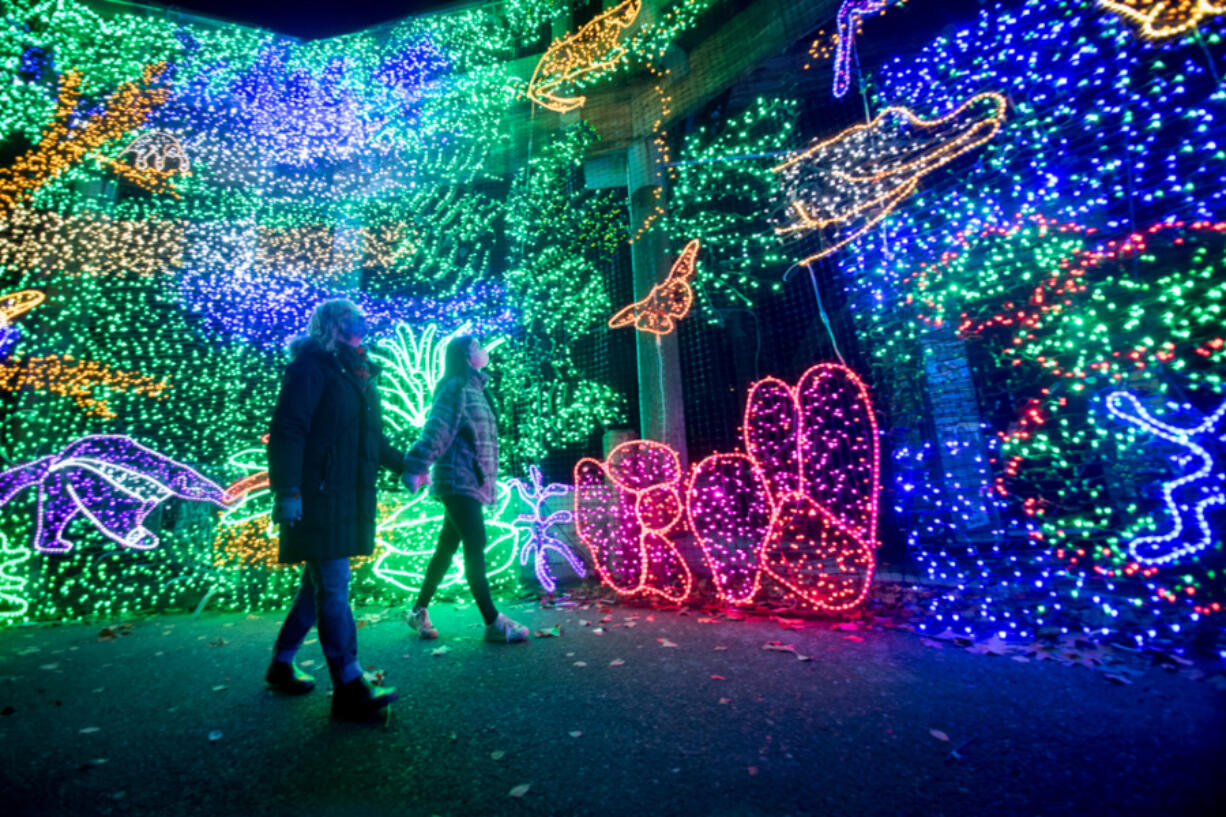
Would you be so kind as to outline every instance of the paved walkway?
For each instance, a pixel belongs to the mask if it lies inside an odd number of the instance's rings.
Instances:
[[[1120,685],[1085,667],[970,653],[898,631],[837,631],[824,624],[788,631],[767,618],[732,621],[618,605],[610,611],[506,608],[535,629],[561,628],[562,635],[513,646],[484,644],[472,606],[435,605],[440,641],[414,642],[399,618],[370,610],[359,634],[363,664],[382,668],[402,693],[386,723],[370,726],[330,723],[327,686],[319,644],[307,645],[300,656],[321,678],[320,688],[301,699],[271,695],[260,682],[279,620],[275,615],[210,614],[140,619],[101,638],[99,624],[0,630],[0,787],[5,815],[516,815],[1043,815],[1212,815],[1223,784],[1225,692],[1155,667]],[[765,643],[782,640],[798,652],[763,650]]]

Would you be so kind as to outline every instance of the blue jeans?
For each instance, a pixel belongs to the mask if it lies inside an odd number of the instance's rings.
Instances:
[[[362,670],[356,659],[357,643],[356,627],[348,600],[348,590],[351,573],[349,559],[344,558],[319,562],[310,561],[305,564],[301,583],[275,644],[275,661],[291,662],[312,626],[317,625],[320,643],[327,661],[334,687],[350,682],[361,676]]]

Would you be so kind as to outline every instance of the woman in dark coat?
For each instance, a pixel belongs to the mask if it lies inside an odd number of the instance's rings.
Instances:
[[[404,483],[413,491],[432,483],[432,493],[444,504],[445,516],[435,551],[427,568],[423,586],[407,621],[423,639],[438,637],[427,613],[427,606],[450,565],[462,539],[464,551],[465,576],[485,623],[485,640],[502,643],[523,642],[528,638],[528,629],[495,610],[485,572],[486,534],[482,506],[494,503],[498,462],[497,424],[493,406],[484,388],[489,376],[482,371],[490,357],[473,336],[454,337],[446,346],[444,374],[436,389],[433,403],[421,437],[405,457]],[[433,479],[428,473],[433,462]]]
[[[366,680],[357,659],[356,628],[349,603],[350,557],[372,555],[376,521],[376,471],[380,464],[402,474],[404,458],[382,432],[380,399],[375,381],[379,371],[360,343],[367,329],[361,312],[349,301],[335,300],[320,304],[311,317],[307,335],[291,344],[291,358],[274,410],[268,444],[269,477],[276,499],[273,520],[280,523],[279,562],[305,563],[301,584],[277,639],[274,658],[266,675],[267,684],[286,693],[308,693],[314,686],[313,679],[294,665],[293,659],[312,625],[316,625],[333,683],[332,716],[359,720],[376,714],[397,697],[394,688],[376,688]]]

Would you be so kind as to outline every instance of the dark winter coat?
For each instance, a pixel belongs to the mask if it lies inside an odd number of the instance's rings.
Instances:
[[[302,498],[302,519],[294,525],[281,524],[279,560],[285,563],[372,555],[374,548],[376,517],[376,471],[380,464],[400,474],[403,469],[403,456],[382,432],[381,406],[376,382],[378,370],[373,362],[369,363],[370,379],[364,383],[345,368],[338,353],[329,351],[312,338],[300,344],[286,372],[273,414],[267,451],[271,486],[277,497],[300,491]]]
[[[420,438],[407,455],[405,465],[407,473],[424,474],[433,462],[431,494],[438,497],[453,495],[467,496],[489,506],[495,499],[498,462],[497,419],[484,388],[488,375],[470,367],[468,379],[453,377],[442,383],[437,392]]]

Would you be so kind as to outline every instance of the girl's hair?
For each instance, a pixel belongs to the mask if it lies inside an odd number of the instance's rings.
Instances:
[[[441,388],[444,383],[453,377],[460,377],[467,378],[470,366],[468,358],[471,344],[478,339],[472,335],[460,335],[451,339],[446,346],[444,356],[444,369],[442,377],[439,381],[437,388]]]
[[[358,307],[348,300],[342,299],[332,299],[319,304],[314,311],[309,321],[307,331],[310,337],[328,349],[332,349],[334,345],[334,327],[338,327],[345,318],[352,314],[360,314]]]

